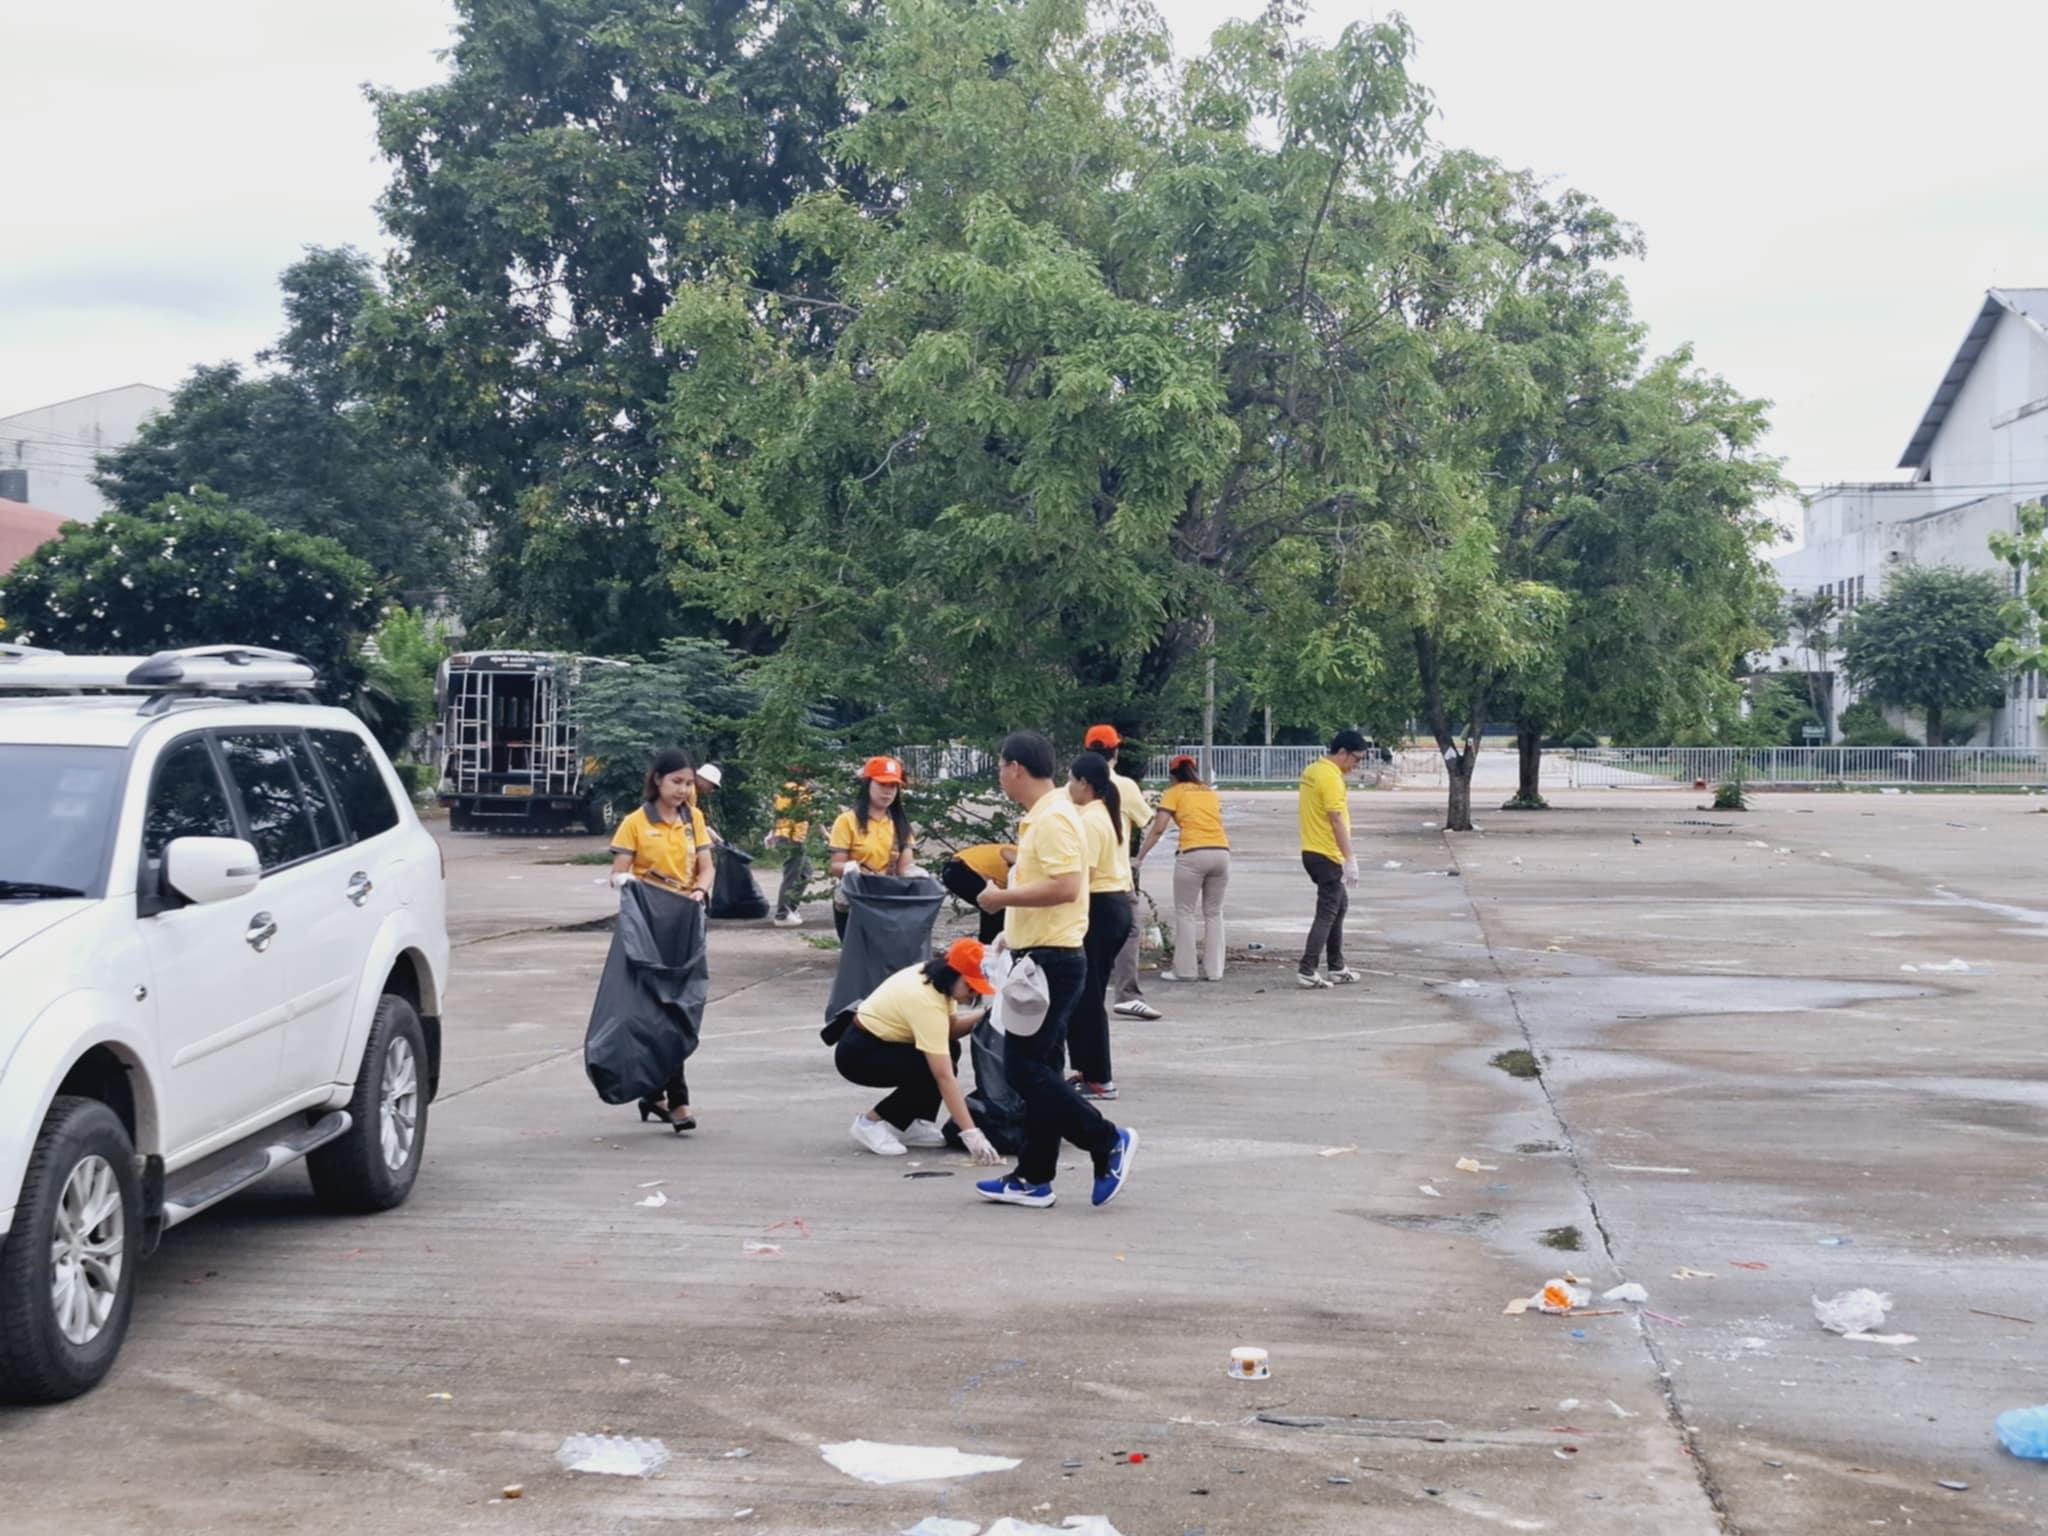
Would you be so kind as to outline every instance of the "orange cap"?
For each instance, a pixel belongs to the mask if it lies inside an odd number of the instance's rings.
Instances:
[[[1190,754],[1178,754],[1171,758],[1169,765],[1170,772],[1184,765],[1192,768],[1197,766],[1197,760]]]
[[[984,996],[992,995],[995,989],[985,976],[983,969],[985,950],[983,944],[975,938],[963,937],[951,943],[945,954],[945,963],[964,979],[973,991]]]
[[[905,782],[904,770],[900,761],[894,757],[883,755],[869,758],[862,767],[859,777],[878,783],[901,785]]]
[[[1113,750],[1121,746],[1120,734],[1114,725],[1105,723],[1090,726],[1084,735],[1084,747],[1088,749],[1108,748]]]

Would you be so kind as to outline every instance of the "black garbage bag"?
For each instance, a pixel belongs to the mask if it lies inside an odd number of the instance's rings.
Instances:
[[[720,843],[714,850],[715,878],[708,916],[718,919],[759,919],[769,916],[770,906],[751,872],[752,858],[742,851]]]
[[[593,1004],[585,1041],[585,1070],[602,1100],[615,1105],[657,1095],[696,1047],[708,988],[705,911],[699,901],[634,880],[621,887],[619,918]]]
[[[1012,1157],[1021,1154],[1024,1140],[1024,1100],[1010,1082],[1003,1064],[1004,1036],[991,1019],[985,1019],[971,1032],[969,1043],[974,1085],[965,1097],[976,1128],[982,1131],[999,1152]],[[963,1144],[957,1127],[948,1122],[943,1132],[949,1144],[957,1148]]]
[[[836,975],[823,1017],[828,1022],[900,969],[929,959],[932,926],[946,895],[942,885],[929,877],[883,876],[862,871],[845,886],[849,912]]]

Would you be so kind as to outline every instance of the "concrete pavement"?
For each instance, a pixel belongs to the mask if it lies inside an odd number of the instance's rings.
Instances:
[[[123,1363],[101,1391],[62,1409],[0,1413],[8,1531],[896,1532],[933,1513],[977,1521],[1106,1512],[1126,1535],[1347,1532],[2003,1530],[2048,1529],[2048,1470],[2000,1452],[1989,1429],[2000,1409],[2048,1399],[2041,1150],[2048,1108],[2041,802],[2016,797],[1772,796],[1741,817],[1700,811],[1686,792],[1583,794],[1546,815],[1481,814],[1482,832],[1446,838],[1437,799],[1397,792],[1354,795],[1367,874],[1351,923],[1361,989],[1304,994],[1289,979],[1309,912],[1285,795],[1231,794],[1233,969],[1220,985],[1151,986],[1166,1021],[1117,1024],[1118,1117],[1144,1136],[1130,1192],[1105,1211],[1087,1207],[1085,1159],[1071,1159],[1050,1212],[974,1202],[969,1164],[945,1153],[882,1161],[851,1145],[845,1126],[868,1095],[839,1081],[815,1035],[834,960],[802,931],[721,925],[714,932],[714,1001],[691,1076],[703,1130],[679,1140],[596,1102],[577,1054],[605,934],[574,929],[611,908],[600,869],[549,862],[589,843],[447,838],[457,964],[444,1083],[418,1193],[399,1213],[353,1222],[320,1214],[296,1170],[174,1232],[148,1269]],[[1021,1458],[1016,1471],[877,1489],[828,1468],[817,1446],[863,1436]],[[564,1435],[604,1430],[662,1438],[675,1459],[649,1482],[566,1476],[551,1461]],[[1504,1303],[1567,1268],[1601,1288],[1636,1279],[1662,1316],[1502,1316]],[[1894,1345],[1841,1340],[1814,1324],[1808,1297],[1866,1284],[1894,1295]],[[1270,1349],[1270,1382],[1225,1380],[1230,1347]],[[1489,1064],[1520,1048],[1542,1064],[1533,1080]]]

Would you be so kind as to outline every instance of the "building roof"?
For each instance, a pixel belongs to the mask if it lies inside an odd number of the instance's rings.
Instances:
[[[4,574],[42,545],[56,537],[68,520],[42,508],[14,500],[0,499],[0,574]]]
[[[0,424],[13,422],[23,418],[37,416],[44,412],[134,390],[143,390],[162,397],[167,402],[172,392],[160,386],[137,381],[30,407],[0,416]]]
[[[1900,467],[1918,469],[1925,463],[1931,444],[2000,319],[2007,313],[2016,315],[2048,339],[2048,288],[2037,287],[2013,289],[1990,289],[1900,460]]]

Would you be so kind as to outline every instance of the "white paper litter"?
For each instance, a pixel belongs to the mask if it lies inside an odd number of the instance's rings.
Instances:
[[[1382,863],[1382,868],[1386,870],[1397,870],[1403,867],[1403,861],[1393,860],[1387,860]]]
[[[1865,1288],[1860,1288],[1841,1293],[1829,1299],[1812,1298],[1814,1313],[1821,1326],[1828,1331],[1845,1335],[1865,1334],[1882,1325],[1892,1305],[1891,1296]]]
[[[1609,1301],[1626,1301],[1646,1304],[1649,1298],[1645,1287],[1635,1282],[1628,1282],[1616,1286],[1602,1293],[1602,1299]]]
[[[871,1484],[883,1485],[967,1476],[1012,1469],[1022,1464],[1019,1459],[963,1453],[954,1447],[918,1446],[856,1440],[820,1446],[821,1454],[835,1469]]]
[[[1428,1197],[1438,1199],[1442,1198],[1440,1191],[1428,1184],[1418,1185],[1419,1192]]]
[[[988,1527],[983,1536],[1122,1536],[1105,1515],[1069,1516],[1061,1526],[1052,1526],[1005,1517]]]
[[[1857,1332],[1844,1335],[1846,1341],[1874,1343],[1888,1345],[1903,1345],[1917,1342],[1917,1336],[1905,1333],[1877,1334],[1866,1332]]]
[[[671,1453],[662,1441],[611,1436],[572,1435],[563,1441],[556,1454],[557,1462],[568,1472],[646,1478],[658,1471],[669,1461]]]
[[[904,1530],[901,1536],[976,1536],[981,1528],[978,1522],[954,1519],[931,1515],[921,1520],[914,1526]]]
[[[658,1189],[635,1203],[638,1207],[647,1208],[662,1208],[668,1203],[668,1199],[664,1193]]]
[[[1900,968],[1903,973],[1969,974],[1973,969],[1972,963],[1960,958],[1952,958],[1946,962],[1935,962],[1916,964],[1903,964]]]

